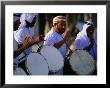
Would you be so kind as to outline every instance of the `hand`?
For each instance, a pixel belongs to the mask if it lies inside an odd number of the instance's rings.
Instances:
[[[71,33],[72,32],[68,31],[64,33],[64,39],[66,42],[69,38],[71,34]]]
[[[30,37],[25,37],[24,41],[23,42],[23,47],[27,48],[29,46],[30,42]]]
[[[44,37],[41,35],[38,36],[37,35],[33,41],[36,43],[38,43],[44,40]]]

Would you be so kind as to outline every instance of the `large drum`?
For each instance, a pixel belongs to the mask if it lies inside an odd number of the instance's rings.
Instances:
[[[95,61],[91,55],[86,51],[82,50],[77,50],[73,52],[70,57],[69,61],[71,68],[76,74],[83,75],[88,75],[93,73],[95,69]]]
[[[19,67],[14,70],[14,75],[26,75],[25,71],[21,68]]]
[[[27,72],[31,75],[48,75],[49,71],[47,62],[46,61],[43,56],[38,53],[30,53],[27,58],[26,63]]]
[[[64,59],[59,50],[52,46],[44,46],[40,51],[41,55],[45,57],[43,58],[45,58],[47,62],[49,67],[49,71],[52,72],[56,72],[61,69],[63,68],[64,64]]]

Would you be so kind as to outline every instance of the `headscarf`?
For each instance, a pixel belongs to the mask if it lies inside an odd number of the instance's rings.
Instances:
[[[77,34],[77,38],[75,40],[79,39],[80,41],[81,39],[81,44],[82,42],[81,46],[78,46],[79,49],[83,49],[84,48],[90,44],[90,40],[88,36],[87,37],[86,29],[92,25],[90,25],[84,24],[83,26],[83,30]]]
[[[26,26],[26,21],[24,20],[26,20],[31,23],[34,17],[38,15],[37,13],[23,13],[20,18],[20,22],[21,22],[20,26],[19,26],[17,31],[14,32],[14,37],[16,41],[20,44],[22,44],[24,39],[25,39],[26,36],[30,37],[31,39],[34,34],[34,28],[28,28],[24,27]],[[21,35],[23,36],[20,36]]]
[[[96,25],[90,20],[89,20],[85,22],[85,24],[90,25],[94,27]]]
[[[26,20],[31,23],[34,17],[38,15],[39,14],[33,13],[23,13],[20,18],[20,23],[21,21],[20,28],[22,26],[26,26],[26,21],[24,20]]]
[[[75,27],[80,31],[82,31],[84,23],[83,21],[78,21]]]

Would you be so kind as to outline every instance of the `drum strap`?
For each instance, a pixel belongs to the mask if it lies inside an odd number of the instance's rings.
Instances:
[[[24,58],[28,55],[24,55],[22,58],[18,59],[19,63],[23,62],[25,59]]]

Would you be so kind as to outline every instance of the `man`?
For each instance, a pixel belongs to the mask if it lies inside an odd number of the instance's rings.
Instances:
[[[34,13],[23,13],[21,16],[20,21],[21,23],[17,31],[14,32],[14,37],[15,39],[19,45],[19,47],[21,47],[23,43],[23,41],[25,38],[26,37],[30,37],[30,42],[32,42],[32,38],[34,35],[34,25],[36,21],[36,14]],[[28,55],[32,50],[31,46],[30,48],[29,48],[24,51],[25,55]]]
[[[32,52],[32,47],[29,47],[36,43],[40,43],[38,42],[43,41],[43,37],[42,36],[38,36],[33,39],[34,33],[34,25],[36,21],[36,15],[38,14],[32,13],[23,13],[20,18],[20,24],[17,31],[14,32],[14,38],[15,40],[18,44],[18,49],[14,51],[14,59],[15,57],[14,61],[14,65],[15,63],[17,67],[19,64],[20,64],[22,68],[24,68],[26,71],[25,66],[25,60],[28,54]],[[23,44],[23,41],[26,41],[25,42],[24,46]],[[27,40],[27,45],[26,43]],[[25,39],[25,38],[27,39],[25,40]],[[26,37],[27,37],[29,38],[27,38]]]
[[[94,35],[94,27],[90,24],[86,24],[83,26],[83,30],[77,34],[77,36],[74,42],[74,45],[76,49],[81,49],[86,50],[92,55],[95,60],[97,60],[97,49],[96,42],[95,44],[93,33]]]
[[[70,32],[69,31],[64,34],[66,25],[66,20],[65,16],[57,16],[53,18],[53,26],[46,36],[44,40],[46,40],[44,43],[44,45],[51,45],[57,48],[58,50],[59,48],[59,50],[63,56],[65,61],[66,56],[66,52],[67,48],[66,42],[68,39],[70,35]],[[58,74],[63,75],[63,69],[62,69],[55,74],[57,75]]]
[[[25,55],[22,52],[33,45],[36,44],[44,40],[43,39],[42,36],[37,36],[34,40],[32,40],[32,42],[30,42],[30,38],[29,37],[27,37],[24,39],[22,46],[20,48],[16,47],[17,46],[17,42],[14,40],[14,42],[16,45],[14,46],[14,69],[16,69],[16,67],[18,67],[18,65],[21,66],[22,69],[24,69],[25,72],[29,75],[29,73],[27,72],[24,62],[23,58],[25,58]],[[19,61],[22,58],[22,61]],[[23,61],[23,62],[22,61]]]

